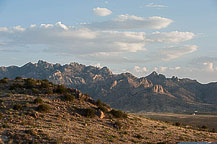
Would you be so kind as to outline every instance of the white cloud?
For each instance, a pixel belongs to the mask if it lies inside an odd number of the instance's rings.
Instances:
[[[14,30],[21,31],[25,31],[27,29],[20,27],[22,26],[17,26],[13,27]]]
[[[177,43],[193,39],[195,36],[195,34],[191,32],[182,32],[175,31],[171,32],[155,32],[151,34],[147,35],[147,39],[150,39],[150,41],[156,43],[156,42],[163,43]]]
[[[158,4],[151,3],[144,5],[147,7],[160,8],[165,8],[169,6],[167,6]]]
[[[19,45],[23,44],[28,45],[44,45],[47,47],[46,51],[53,52],[57,52],[69,54],[83,54],[103,52],[130,52],[145,51],[145,33],[141,32],[129,32],[107,31],[97,31],[91,30],[87,28],[74,28],[65,25],[59,22],[54,25],[52,24],[41,24],[40,27],[32,26],[26,29],[22,29],[18,26],[16,30],[13,29],[8,32],[0,32],[0,40],[5,38],[9,39],[8,45],[11,43]],[[19,29],[19,32],[16,31]]]
[[[134,72],[138,73],[142,73],[147,72],[147,68],[145,67],[134,66]]]
[[[192,39],[194,34],[187,32],[167,32],[147,34],[144,32],[138,32],[110,30],[97,30],[88,28],[83,25],[80,27],[75,27],[66,25],[60,22],[55,23],[57,24],[43,24],[37,25],[33,24],[26,28],[19,26],[10,29],[6,28],[0,28],[0,45],[3,49],[7,49],[13,50],[15,47],[17,51],[22,47],[26,47],[30,48],[25,50],[34,51],[36,46],[40,49],[44,49],[44,52],[49,52],[56,53],[64,55],[72,55],[78,57],[95,61],[100,60],[98,61],[134,63],[138,62],[138,63],[154,61],[169,61],[171,60],[193,52],[197,50],[197,46],[193,45],[189,46],[178,46],[168,47],[161,49],[152,49],[151,45],[161,42],[168,44],[172,43],[176,43]],[[118,17],[116,21],[120,21],[124,22],[130,19],[143,22],[148,19],[135,16],[123,15]],[[174,41],[172,37],[175,39]]]
[[[91,24],[87,24],[83,26],[93,29],[100,30],[133,30],[138,29],[142,30],[149,29],[162,29],[168,27],[173,21],[170,19],[156,16],[145,18],[132,15],[119,15],[118,17],[112,20],[110,20],[102,22],[96,22]]]
[[[172,68],[174,67],[168,69],[173,70],[180,70],[181,68],[182,67],[178,66],[176,67]]]
[[[188,54],[195,52],[198,48],[196,45],[185,45],[187,46],[182,46],[172,47],[161,49],[157,54],[156,52],[156,57],[160,59],[165,61],[169,61],[180,57],[185,55]]]
[[[8,28],[6,27],[0,27],[0,32],[3,31],[8,31]]]
[[[167,67],[160,67],[159,70],[160,68],[160,72],[164,72],[169,68]]]
[[[106,16],[112,14],[112,11],[106,8],[100,8],[98,7],[93,9],[94,14],[98,15],[99,16]]]
[[[214,65],[212,62],[206,62],[202,64],[205,66],[205,70],[210,71],[208,72],[213,72],[215,70]]]

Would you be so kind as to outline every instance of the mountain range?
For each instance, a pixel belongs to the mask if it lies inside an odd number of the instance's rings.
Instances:
[[[153,71],[149,76],[139,78],[129,73],[114,74],[106,67],[101,68],[92,66],[87,66],[77,63],[72,63],[63,65],[57,64],[53,64],[40,60],[36,63],[28,63],[20,67],[16,66],[0,67],[0,79],[6,77],[12,79],[18,77],[40,79],[47,79],[56,84],[63,84],[68,87],[78,89],[92,97],[94,99],[99,99],[107,103],[112,107],[126,111],[133,112],[172,112],[181,113],[198,111],[199,112],[217,112],[217,83],[201,84],[195,80],[187,79],[188,78],[180,79],[177,77],[167,78],[163,75]]]

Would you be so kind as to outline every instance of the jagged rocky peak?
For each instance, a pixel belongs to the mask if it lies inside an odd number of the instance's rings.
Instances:
[[[159,74],[155,71],[154,70],[151,74],[146,77],[148,79],[152,81],[152,80],[155,81],[155,80],[159,81],[166,80],[166,78],[163,74]]]
[[[51,64],[45,61],[41,60],[39,60],[37,64],[36,62],[36,66],[41,67],[48,68],[49,67],[53,67],[53,64]]]
[[[111,71],[106,67],[104,67],[100,69],[100,73],[103,74],[105,74],[112,75],[112,71]]]

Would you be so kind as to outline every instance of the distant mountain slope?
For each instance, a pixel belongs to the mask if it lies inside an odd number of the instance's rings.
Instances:
[[[129,73],[113,74],[107,67],[99,68],[91,66],[87,66],[76,63],[72,63],[64,65],[56,64],[51,64],[40,60],[37,64],[29,63],[21,67],[12,66],[10,67],[0,67],[0,78],[6,77],[10,78],[14,78],[18,76],[39,79],[47,79],[55,83],[60,83],[72,88],[76,88],[88,94],[95,99],[100,99],[111,105],[113,107],[127,111],[134,112],[142,111],[161,112],[192,112],[194,111],[217,112],[217,83],[201,84],[195,80],[185,79],[180,79],[176,77],[168,78],[161,74],[154,72],[146,77],[138,78]]]

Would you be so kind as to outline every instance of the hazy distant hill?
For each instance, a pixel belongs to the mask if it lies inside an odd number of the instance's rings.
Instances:
[[[113,74],[107,67],[99,68],[91,66],[87,66],[76,63],[72,63],[64,65],[56,64],[52,64],[42,61],[38,61],[38,63],[28,63],[21,67],[12,66],[10,67],[0,67],[0,78],[6,77],[10,78],[14,78],[18,76],[39,79],[47,79],[55,83],[60,83],[70,87],[79,89],[85,93],[88,93],[92,98],[97,99],[99,98],[109,104],[113,107],[127,111],[135,112],[142,111],[165,112],[185,112],[202,111],[217,112],[217,83],[201,84],[195,80],[185,79],[180,79],[176,77],[168,78],[161,74],[154,72],[146,77],[138,78],[129,73]]]

